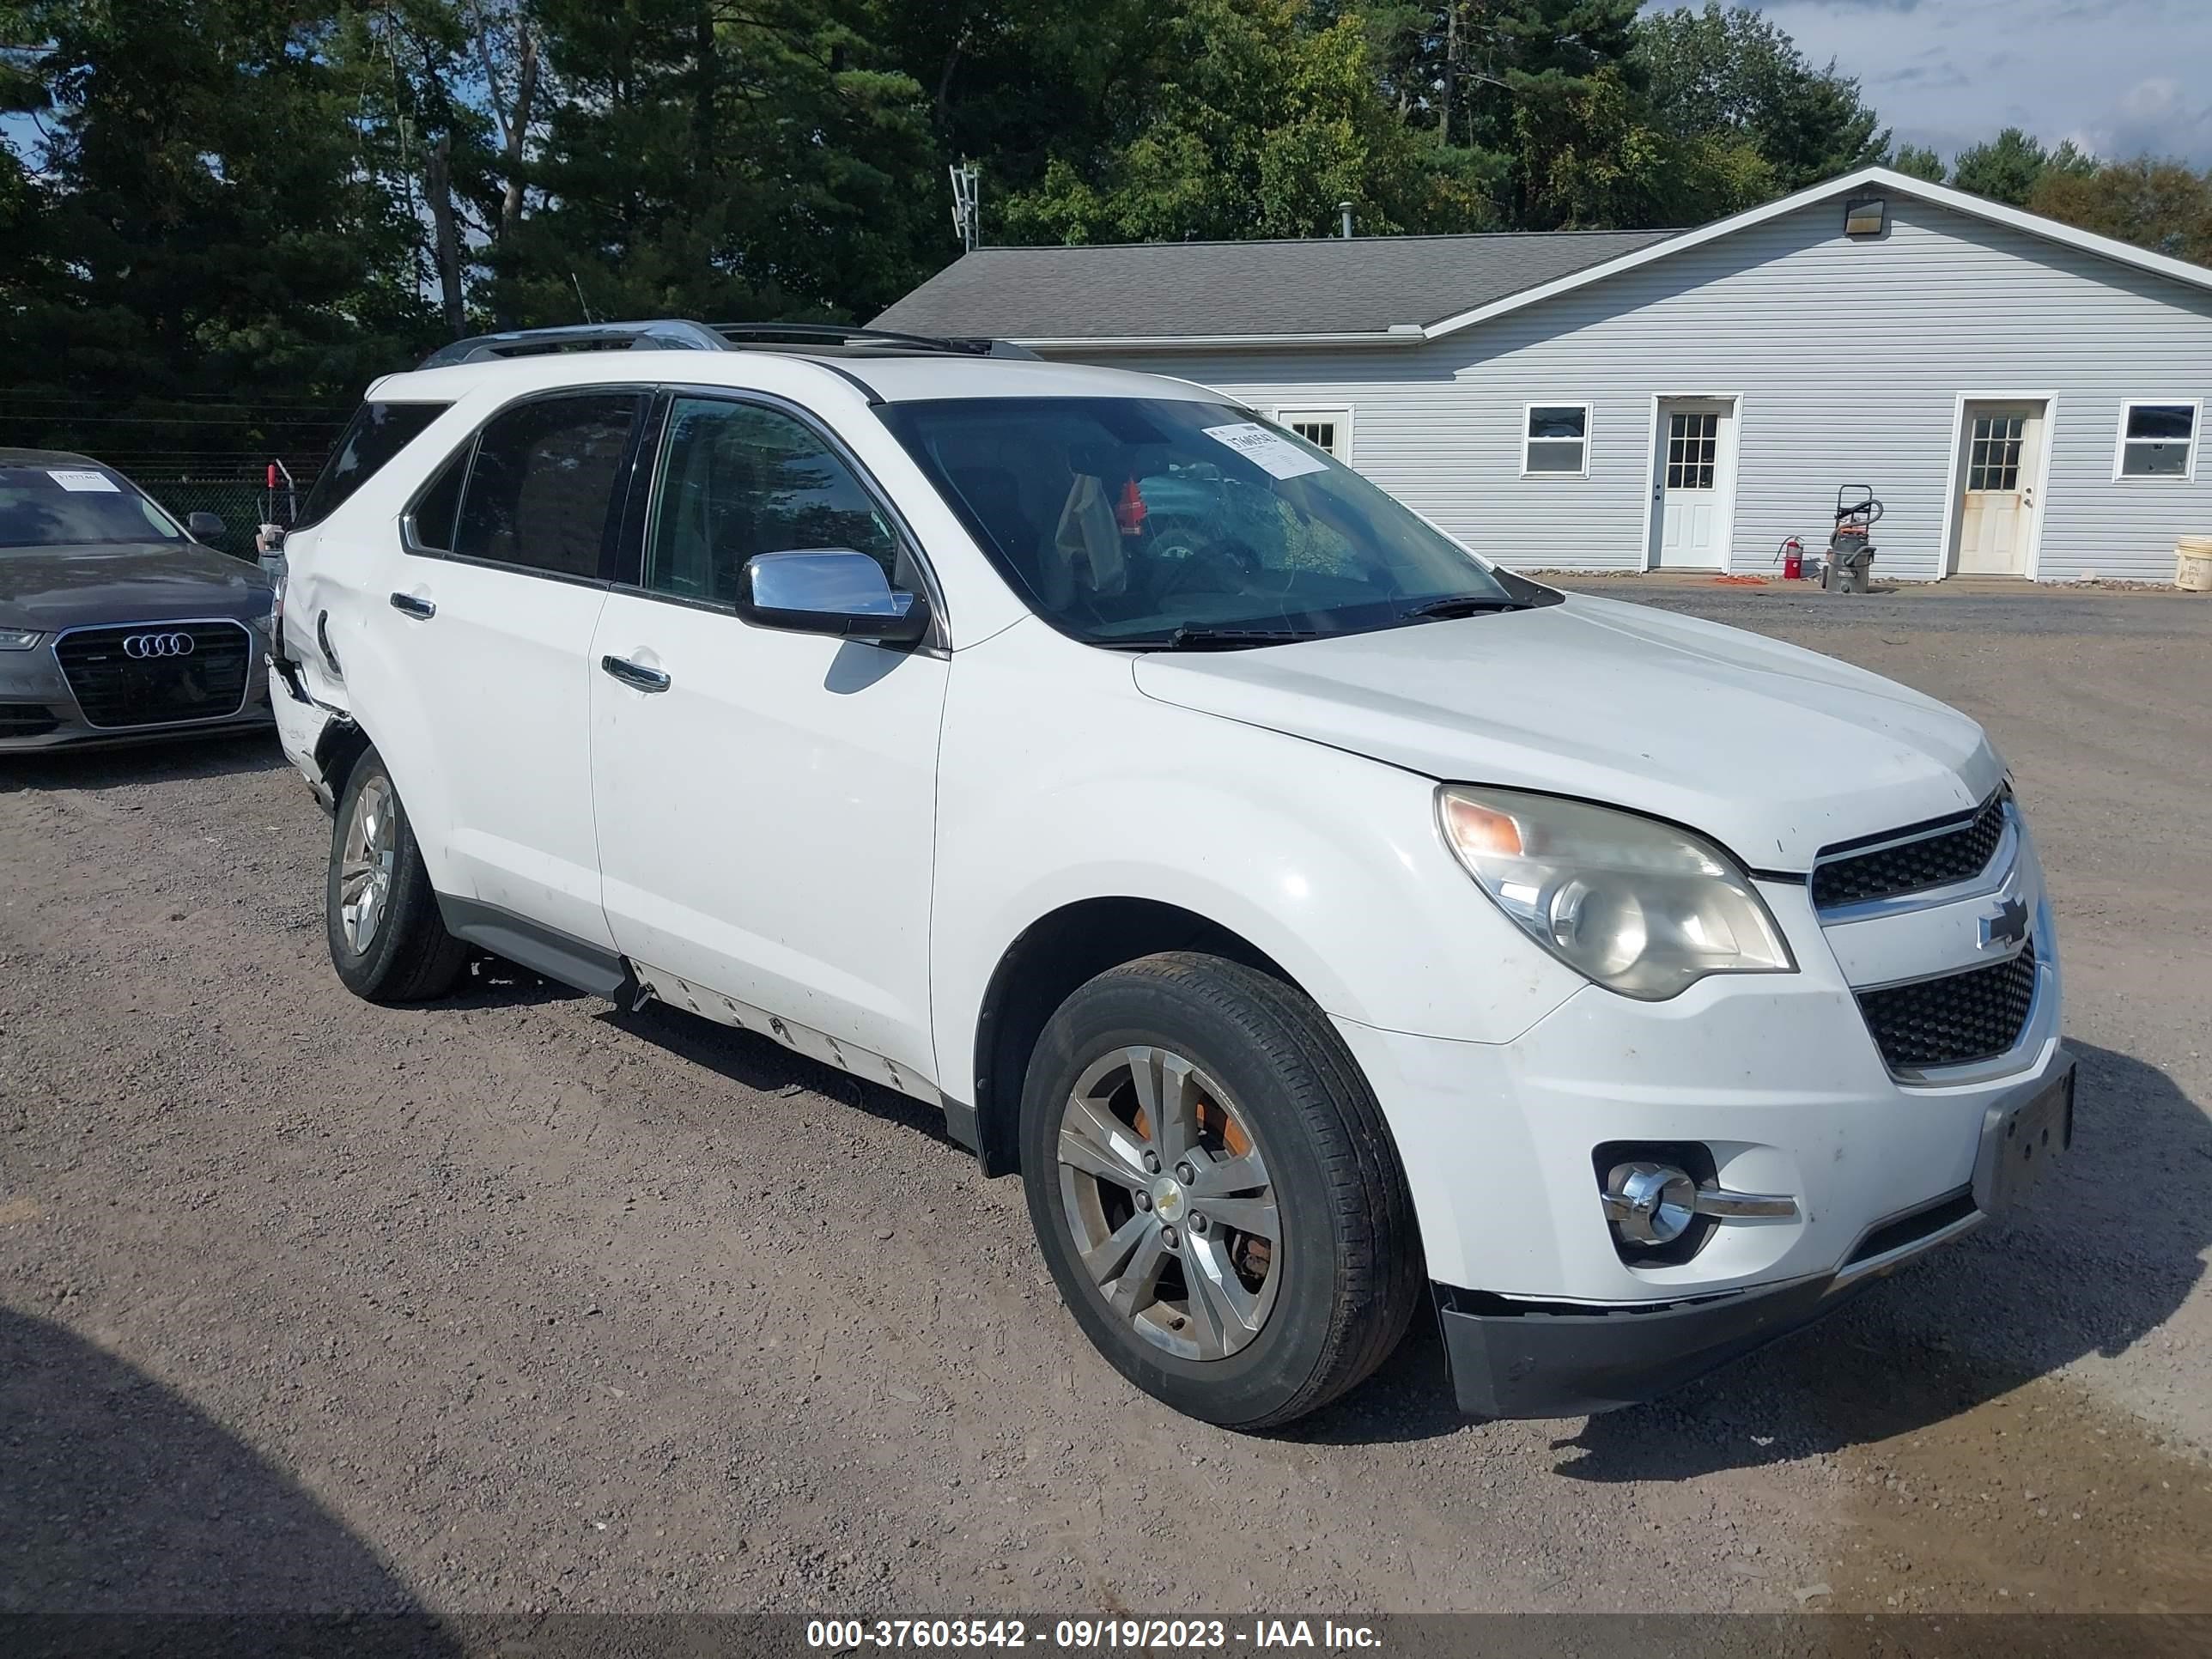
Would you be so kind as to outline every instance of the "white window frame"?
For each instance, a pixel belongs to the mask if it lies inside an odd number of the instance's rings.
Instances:
[[[2193,483],[2203,434],[2203,399],[2193,397],[2143,397],[2124,399],[2121,404],[2116,434],[2112,475],[2113,482],[2149,486]],[[2123,470],[2129,439],[2127,435],[2131,412],[2141,407],[2187,407],[2192,411],[2192,422],[2185,469],[2179,474],[2151,475],[2126,475]]]
[[[1329,452],[1342,465],[1349,466],[1352,464],[1352,410],[1348,406],[1299,405],[1278,407],[1270,416],[1275,423],[1287,430],[1296,422],[1315,423],[1334,422],[1340,434],[1337,448]]]
[[[1528,402],[1523,405],[1520,431],[1521,477],[1528,481],[1586,481],[1590,476],[1591,453],[1594,437],[1594,404],[1588,401],[1569,398],[1558,398]],[[1561,444],[1572,441],[1562,439],[1540,440],[1531,437],[1529,430],[1534,409],[1578,409],[1583,413],[1583,455],[1580,471],[1543,470],[1533,471],[1529,466],[1530,446],[1537,441]]]

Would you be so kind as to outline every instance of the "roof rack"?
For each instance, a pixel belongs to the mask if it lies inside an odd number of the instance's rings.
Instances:
[[[417,365],[418,369],[573,350],[637,349],[724,350],[806,347],[878,348],[891,352],[925,352],[1034,359],[1034,354],[1007,342],[981,338],[949,338],[817,323],[744,322],[711,325],[687,319],[665,319],[577,325],[511,331],[465,337],[437,349]]]

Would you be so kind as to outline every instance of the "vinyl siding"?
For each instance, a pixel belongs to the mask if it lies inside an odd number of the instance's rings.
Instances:
[[[1910,580],[1942,575],[1960,396],[2047,396],[2051,462],[2034,575],[2172,580],[2176,535],[2212,532],[2212,465],[2200,452],[2195,480],[2112,478],[2120,407],[2128,398],[2212,398],[2212,293],[1933,205],[1892,196],[1890,231],[1880,241],[1847,241],[1836,198],[1418,347],[1098,355],[1095,361],[1194,379],[1262,407],[1349,407],[1353,412],[1353,465],[1449,531],[1503,563],[1528,568],[1639,569],[1645,562],[1655,396],[1738,396],[1738,465],[1729,568],[1764,569],[1784,536],[1825,546],[1838,484],[1868,483],[1888,506],[1876,535],[1878,574]],[[1587,479],[1521,477],[1523,406],[1548,401],[1593,404]]]

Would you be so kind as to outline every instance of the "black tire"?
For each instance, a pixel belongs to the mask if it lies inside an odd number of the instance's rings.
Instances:
[[[1275,977],[1222,957],[1180,951],[1151,956],[1105,972],[1077,989],[1046,1026],[1028,1070],[1022,1107],[1021,1162],[1030,1219],[1062,1297],[1092,1343],[1130,1381],[1182,1413],[1247,1431],[1279,1426],[1328,1404],[1369,1376],[1401,1340],[1425,1289],[1418,1228],[1398,1155],[1378,1104],[1340,1036],[1310,1000]],[[1263,1158],[1281,1234],[1271,1270],[1283,1275],[1255,1336],[1218,1357],[1187,1358],[1164,1349],[1158,1313],[1149,1338],[1141,1323],[1116,1313],[1085,1263],[1075,1231],[1085,1224],[1083,1174],[1062,1168],[1060,1129],[1074,1090],[1123,1048],[1161,1048],[1188,1060],[1217,1083]],[[1172,1202],[1187,1217],[1208,1200],[1171,1191],[1158,1200],[1134,1198],[1121,1224],[1142,1228],[1135,1206],[1155,1219]],[[1199,1297],[1188,1291],[1182,1305],[1196,1319]],[[1156,1304],[1181,1331],[1171,1300]],[[1164,1283],[1186,1283],[1180,1262]]]
[[[451,936],[443,923],[426,866],[401,802],[380,757],[373,750],[363,754],[351,770],[337,803],[326,882],[326,934],[334,969],[347,988],[369,1001],[402,1004],[436,998],[449,990],[467,964],[468,946]],[[378,922],[359,947],[352,938],[344,908],[348,837],[367,793],[379,790],[390,812],[389,874]]]

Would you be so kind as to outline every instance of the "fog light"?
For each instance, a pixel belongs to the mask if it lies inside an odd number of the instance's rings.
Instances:
[[[1641,1161],[1616,1164],[1608,1173],[1605,1185],[1605,1212],[1629,1243],[1649,1246],[1668,1244],[1681,1236],[1696,1215],[1697,1185],[1687,1172],[1671,1164]]]

